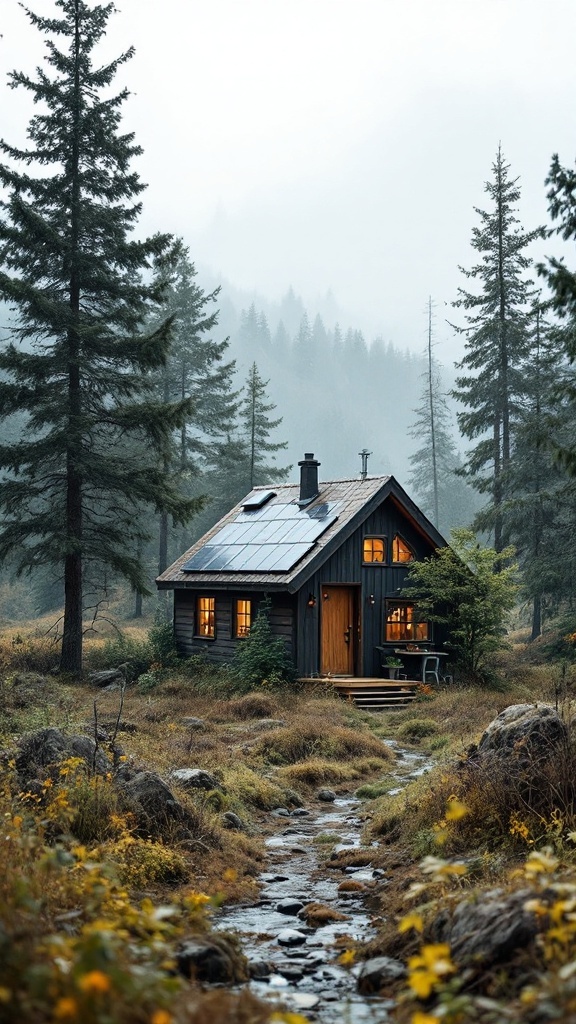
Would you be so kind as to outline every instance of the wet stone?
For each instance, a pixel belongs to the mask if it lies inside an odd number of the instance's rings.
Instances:
[[[304,808],[295,808],[291,813],[291,817],[302,817],[310,815],[310,811]]]
[[[309,852],[305,847],[297,845],[293,845],[292,847],[291,845],[291,852],[305,854]]]
[[[336,793],[332,790],[324,788],[320,790],[317,794],[317,800],[324,802],[334,802],[336,799]]]
[[[296,916],[303,907],[303,903],[296,899],[285,898],[276,904],[276,910],[284,915]]]
[[[277,940],[280,945],[290,946],[301,945],[306,942],[306,935],[301,931],[293,929],[284,929],[278,933]]]
[[[289,880],[289,876],[278,874],[274,875],[265,875],[261,876],[261,880],[266,884],[270,884],[282,882]]]
[[[270,977],[271,969],[268,962],[261,960],[248,962],[248,971],[251,978],[256,979],[266,979]]]
[[[273,816],[290,817],[290,811],[286,808],[280,807],[282,808],[277,808],[272,811]]]
[[[377,993],[387,983],[403,978],[407,972],[404,966],[400,961],[386,956],[381,956],[365,961],[360,968],[357,981],[359,993],[368,994]]]
[[[290,981],[298,981],[302,979],[305,973],[303,968],[293,963],[275,963],[275,971],[282,975],[285,978]]]
[[[282,830],[282,835],[296,835],[300,836],[306,834],[300,828],[294,827],[290,827]]]
[[[311,1010],[318,1006],[320,1000],[319,996],[309,993],[293,993],[290,998],[291,1003],[301,1010]]]

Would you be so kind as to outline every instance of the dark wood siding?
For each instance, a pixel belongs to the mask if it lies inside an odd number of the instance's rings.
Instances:
[[[258,604],[264,599],[264,594],[244,591],[226,592],[216,592],[203,587],[197,591],[189,589],[176,589],[174,597],[174,626],[176,643],[180,653],[186,656],[202,653],[211,661],[221,664],[229,663],[233,659],[239,640],[233,636],[234,602],[238,599],[250,599],[252,603],[252,614],[256,614]],[[286,594],[271,594],[272,609],[270,619],[273,632],[285,640],[291,657],[295,658],[296,647],[295,598]],[[196,600],[198,596],[215,596],[215,639],[209,639],[195,636],[195,625]]]

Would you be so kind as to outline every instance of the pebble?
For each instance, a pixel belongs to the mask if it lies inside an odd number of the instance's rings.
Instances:
[[[272,811],[272,814],[276,816],[286,817],[290,817],[290,811],[286,808],[280,807],[282,808],[277,808]]]
[[[295,808],[291,813],[291,817],[300,817],[309,816],[311,812],[304,808]]]

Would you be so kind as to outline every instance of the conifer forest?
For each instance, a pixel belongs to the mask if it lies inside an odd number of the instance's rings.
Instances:
[[[171,0],[0,0],[0,1024],[576,1024],[576,215],[573,0]]]

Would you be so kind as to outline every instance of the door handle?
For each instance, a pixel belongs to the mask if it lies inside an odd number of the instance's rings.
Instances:
[[[345,643],[349,644],[351,639],[351,635],[352,627],[350,624],[347,629],[344,632],[344,637]]]

